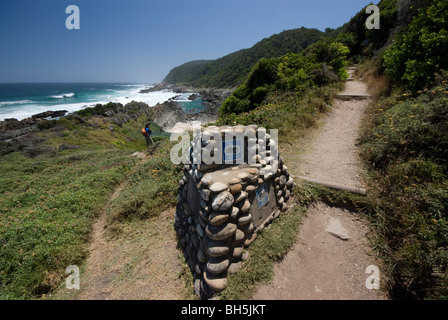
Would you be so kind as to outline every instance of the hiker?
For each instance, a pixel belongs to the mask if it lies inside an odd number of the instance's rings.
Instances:
[[[148,150],[150,144],[151,144],[153,148],[155,146],[154,142],[151,137],[152,132],[149,128],[149,124],[146,124],[145,128],[142,129],[142,134],[144,135],[146,142],[146,146]]]

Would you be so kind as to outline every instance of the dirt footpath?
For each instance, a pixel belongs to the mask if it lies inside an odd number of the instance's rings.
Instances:
[[[120,226],[120,236],[112,237],[107,234],[107,210],[110,202],[118,196],[125,186],[125,182],[117,187],[109,202],[101,212],[93,225],[89,248],[89,255],[80,275],[80,289],[73,292],[63,288],[55,295],[54,299],[89,300],[182,300],[192,297],[179,275],[183,272],[176,239],[176,235],[172,225],[172,217],[174,208],[164,211],[156,218],[124,223]],[[133,156],[141,159],[135,170],[148,159],[145,153],[134,153]]]
[[[372,274],[366,274],[366,268],[371,265],[375,265],[374,259],[367,254],[368,248],[366,237],[368,230],[364,223],[354,214],[344,209],[329,207],[323,203],[318,203],[309,208],[307,216],[303,219],[297,241],[293,247],[283,260],[274,267],[274,278],[271,284],[260,287],[252,299],[259,300],[375,300],[383,298],[377,290],[370,290],[366,288],[366,280]],[[343,240],[326,231],[330,224],[336,220],[340,222],[350,239]]]
[[[353,186],[362,186],[360,176],[362,172],[358,155],[359,150],[356,143],[359,133],[359,129],[365,109],[369,103],[369,99],[361,100],[346,100],[334,100],[333,109],[324,120],[324,124],[321,132],[310,145],[310,147],[297,164],[302,174],[300,175],[320,180],[329,181],[344,185]],[[346,83],[346,88],[343,94],[366,94],[366,87],[364,83],[360,81],[351,81]]]
[[[385,299],[383,292],[375,289],[369,289],[381,283],[381,265],[371,254],[367,237],[369,230],[368,225],[357,212],[330,206],[319,202],[310,207],[307,214],[302,220],[296,243],[283,260],[275,265],[274,277],[271,283],[260,287],[252,299],[291,300],[362,300]],[[346,95],[343,100],[337,99],[333,105],[333,109],[326,117],[320,132],[316,136],[303,156],[290,166],[297,166],[301,175],[312,178],[349,186],[362,186],[362,171],[358,155],[359,151],[356,143],[359,133],[359,129],[365,109],[370,101],[361,97],[346,97],[352,95],[367,95],[367,88],[364,82],[356,81],[346,81],[345,91],[340,94]],[[379,266],[379,273],[366,273],[368,266]]]

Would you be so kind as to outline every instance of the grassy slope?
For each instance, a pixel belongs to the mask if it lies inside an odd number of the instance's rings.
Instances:
[[[79,263],[86,255],[83,244],[88,236],[93,219],[117,184],[123,180],[126,172],[133,164],[133,160],[118,150],[101,150],[99,151],[86,151],[64,152],[58,156],[36,159],[29,159],[17,153],[7,155],[0,160],[1,183],[0,192],[0,232],[2,243],[0,264],[1,268],[0,278],[2,287],[1,298],[30,298],[47,292],[53,287],[68,265]]]
[[[136,159],[129,156],[132,152],[145,150],[145,142],[140,132],[142,119],[138,121],[132,121],[121,127],[114,125],[114,132],[109,131],[109,123],[103,118],[94,117],[89,119],[90,125],[81,125],[76,121],[58,121],[59,125],[52,129],[35,132],[46,144],[57,149],[62,145],[75,145],[79,148],[28,158],[18,152],[11,153],[0,158],[0,242],[0,298],[5,299],[28,298],[37,298],[52,291],[65,277],[65,267],[74,264],[81,264],[86,256],[86,245],[93,220],[106,203],[116,187],[127,179],[127,174],[136,164]],[[174,167],[172,172],[166,174],[169,179],[165,179],[165,172],[147,177],[146,183],[151,186],[151,204],[157,206],[162,203],[171,203],[176,187],[174,179],[176,172]],[[144,167],[149,170],[160,170],[160,164],[166,160],[166,150],[162,148]],[[152,127],[157,141],[161,135],[156,127]],[[158,179],[164,180],[166,184],[153,183]],[[172,192],[170,201],[165,201],[170,198],[169,187]],[[136,190],[143,193],[144,187]],[[142,193],[134,193],[137,197]]]

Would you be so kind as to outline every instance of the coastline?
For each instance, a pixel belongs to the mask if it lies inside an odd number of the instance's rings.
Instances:
[[[190,94],[189,100],[194,101],[201,98],[204,109],[193,112],[186,112],[182,107],[179,102],[171,99],[162,103],[160,103],[151,108],[151,114],[154,122],[160,126],[165,132],[173,132],[182,131],[191,127],[190,123],[194,121],[200,121],[205,123],[209,123],[218,120],[218,111],[223,102],[230,96],[233,91],[232,89],[204,88],[199,89],[197,88],[161,84],[157,89],[163,88],[166,90],[171,90],[178,94]],[[147,90],[152,90],[156,88],[151,88]]]
[[[159,91],[172,91],[175,95],[162,103],[158,103],[152,107],[147,104],[149,117],[166,132],[173,132],[184,128],[188,128],[191,121],[201,121],[205,123],[213,122],[218,119],[218,110],[221,105],[232,93],[233,89],[202,88],[200,89],[159,83],[149,88],[140,90],[140,94]],[[31,133],[37,126],[40,121],[49,120],[55,120],[68,115],[77,113],[64,110],[58,110],[54,111],[47,111],[35,114],[30,117],[20,120],[13,118],[7,118],[0,122],[0,142],[7,142],[13,139],[18,139]],[[177,100],[181,94],[190,94],[187,100],[194,101],[200,99],[205,109],[199,110],[192,109],[188,113]],[[129,103],[122,106],[126,107]]]

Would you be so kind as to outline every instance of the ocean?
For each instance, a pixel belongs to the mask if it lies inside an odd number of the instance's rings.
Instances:
[[[174,97],[187,112],[193,112],[202,109],[201,100],[189,101],[186,94],[179,95],[169,90],[165,90],[139,94],[140,90],[149,88],[151,86],[144,84],[120,83],[28,83],[6,84],[0,83],[0,121],[10,118],[15,118],[21,120],[38,113],[49,111],[66,110],[70,113],[77,111],[83,108],[93,106],[98,103],[103,104],[110,102],[118,102],[124,105],[129,102],[134,101],[147,103],[151,107],[158,103],[162,103]]]

